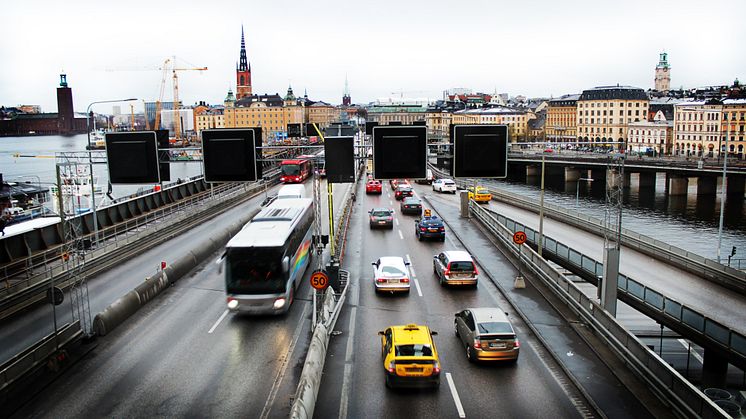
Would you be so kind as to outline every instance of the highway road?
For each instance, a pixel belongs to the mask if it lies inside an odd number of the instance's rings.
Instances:
[[[14,417],[52,417],[56,418],[111,417],[288,417],[290,396],[294,393],[310,339],[311,289],[307,283],[308,271],[294,303],[286,315],[274,317],[248,317],[231,315],[226,309],[224,280],[213,261],[220,255],[217,253],[147,305],[107,336],[97,339],[95,348],[32,401],[15,413]],[[237,214],[258,206],[265,196],[261,195],[238,207],[217,216],[212,220],[90,281],[91,309],[95,314],[156,270],[162,260],[174,260],[193,245],[194,240],[232,222]],[[48,319],[41,313],[28,320],[30,324],[14,327],[15,333],[21,333]],[[341,208],[341,200],[348,185],[335,186],[335,211]],[[311,182],[307,182],[307,194],[311,197]],[[318,260],[315,255],[311,267]]]
[[[431,207],[448,222],[446,242],[417,242],[414,233],[414,216],[402,215],[386,181],[382,196],[359,194],[352,221],[345,265],[351,272],[351,287],[348,302],[336,325],[336,335],[332,337],[315,414],[316,418],[352,418],[375,417],[399,418],[464,417],[489,418],[512,417],[601,417],[493,283],[486,276],[487,271],[511,283],[517,271],[485,238],[471,232],[459,231],[457,235],[479,250],[481,280],[478,289],[445,289],[438,284],[432,272],[432,256],[445,249],[464,249],[464,245],[450,229],[458,227],[457,197],[434,195],[428,186],[416,186],[417,196],[427,196],[438,205]],[[566,322],[539,296],[524,293],[520,302],[524,311],[532,312],[534,325],[547,337],[557,341],[556,348],[589,387],[598,404],[606,417],[654,417],[615,378]],[[435,338],[442,364],[442,381],[439,390],[405,391],[385,388],[378,332],[388,326],[408,323],[423,323],[439,333]],[[476,365],[468,363],[463,346],[453,333],[453,314],[463,308],[499,305],[509,313],[521,341],[521,354],[517,365]],[[382,256],[401,256],[411,261],[412,289],[408,296],[374,295],[371,262]],[[380,206],[395,208],[395,225],[392,231],[368,229],[367,210]]]

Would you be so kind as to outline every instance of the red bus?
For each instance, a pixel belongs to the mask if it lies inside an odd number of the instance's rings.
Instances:
[[[280,165],[281,174],[280,181],[284,183],[303,183],[311,174],[311,161],[304,159],[297,159],[293,160],[283,160]]]

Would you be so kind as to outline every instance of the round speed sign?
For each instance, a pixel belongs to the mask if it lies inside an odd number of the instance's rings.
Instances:
[[[520,245],[524,244],[527,240],[527,237],[524,231],[518,231],[514,233],[513,238],[514,243]]]
[[[310,278],[310,283],[313,288],[318,290],[322,290],[326,289],[329,285],[329,280],[328,276],[324,271],[320,270],[315,270],[312,274]]]

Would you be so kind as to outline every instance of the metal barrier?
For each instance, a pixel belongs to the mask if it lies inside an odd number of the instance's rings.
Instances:
[[[81,336],[82,332],[79,320],[63,326],[56,332],[58,333],[49,335],[23,351],[4,363],[0,368],[0,391],[4,390],[20,378],[30,371],[38,367],[49,360],[50,356],[56,352],[58,347],[62,348],[70,342],[76,340]]]
[[[510,220],[470,202],[469,211],[486,229],[503,243],[504,247],[517,256],[522,264],[544,283],[589,325],[594,331],[643,380],[656,390],[657,394],[675,410],[677,414],[686,417],[716,418],[727,417],[726,413],[631,333],[622,326],[596,302],[585,295],[579,288],[534,251],[531,247],[525,245],[519,254],[518,248],[512,241],[513,232],[519,227],[523,227],[530,240],[536,232]],[[595,272],[597,262],[589,260],[585,264]],[[582,256],[578,262],[583,265]],[[508,228],[512,221],[513,228]],[[650,299],[655,302],[655,298]]]

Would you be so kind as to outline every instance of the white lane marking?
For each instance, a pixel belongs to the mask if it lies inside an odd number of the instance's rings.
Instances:
[[[402,230],[397,229],[400,239],[404,240],[403,239],[403,235],[401,231]]]
[[[406,260],[409,264],[409,268],[411,275],[413,281],[414,281],[418,295],[418,296],[422,297],[423,295],[421,291],[421,288],[418,281],[416,273],[412,264],[411,259],[409,254],[406,255]]]
[[[393,207],[393,201],[389,199],[390,206],[391,204]]]
[[[693,350],[689,353],[696,359],[701,363],[703,364],[704,362],[703,357],[696,352],[696,350]],[[689,342],[683,339],[678,339],[679,342],[684,348],[689,349]]]
[[[352,356],[354,348],[355,329],[356,307],[352,307],[348,329],[348,338],[345,359],[345,364],[340,402],[339,419],[346,419],[349,401],[350,386],[352,370]]]
[[[393,219],[395,220],[397,226],[399,226],[399,222],[398,218]]]
[[[465,412],[461,403],[459,396],[452,378],[451,373],[446,373],[446,378],[448,382],[449,386],[451,392],[460,418],[466,418]]]
[[[304,304],[304,307],[293,335],[291,342],[285,355],[280,369],[275,379],[272,387],[261,414],[260,418],[265,419],[269,416],[271,409],[279,389],[281,383],[286,373],[289,362],[303,327],[306,316],[308,310],[309,304]]]
[[[213,332],[222,321],[227,315],[230,312],[228,311],[230,310],[226,309],[219,318],[210,329],[209,328],[208,334],[212,334]]]

